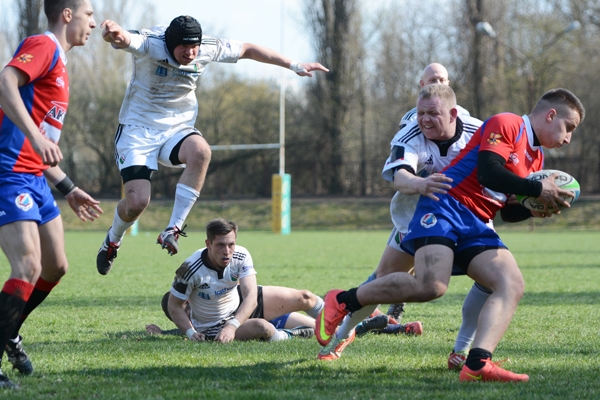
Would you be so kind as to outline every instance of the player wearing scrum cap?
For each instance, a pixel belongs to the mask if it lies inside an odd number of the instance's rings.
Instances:
[[[151,190],[151,176],[160,163],[168,167],[185,168],[176,187],[175,202],[171,217],[166,229],[159,235],[157,242],[172,255],[178,253],[178,236],[184,236],[184,221],[199,195],[204,182],[211,156],[210,147],[199,131],[194,128],[198,105],[195,94],[196,82],[210,62],[234,63],[244,58],[288,68],[301,76],[312,77],[312,71],[329,71],[319,63],[297,63],[273,50],[250,43],[205,36],[198,21],[189,16],[180,16],[171,21],[169,26],[158,26],[138,31],[126,31],[112,20],[105,20],[101,25],[104,39],[114,47],[131,53],[134,64],[134,71],[121,108],[115,142],[115,156],[124,184],[125,198],[120,201],[115,211],[114,218],[97,256],[97,267],[100,274],[107,274],[111,269],[125,232],[138,219],[149,203]]]

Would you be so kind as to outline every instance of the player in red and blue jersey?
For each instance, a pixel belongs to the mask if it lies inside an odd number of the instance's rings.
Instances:
[[[28,315],[44,300],[66,272],[68,265],[64,247],[63,225],[59,210],[47,182],[52,182],[59,191],[64,194],[71,208],[83,221],[96,219],[102,211],[98,202],[76,186],[57,165],[62,158],[58,143],[68,106],[69,86],[65,53],[73,47],[84,45],[95,26],[92,7],[89,0],[45,0],[44,11],[48,19],[48,32],[26,38],[19,46],[12,59],[0,73],[0,192],[0,245],[11,266],[11,274],[0,292],[0,362],[5,351],[14,368],[23,374],[33,373],[33,367],[23,348],[19,330]],[[0,388],[13,388],[18,386],[0,371]]]
[[[462,382],[472,380],[514,382],[530,380],[527,375],[510,372],[492,362],[492,354],[510,323],[524,290],[523,277],[513,256],[493,229],[486,225],[501,208],[503,219],[515,221],[533,216],[542,217],[551,216],[546,212],[532,212],[519,205],[505,206],[509,194],[520,194],[534,196],[542,203],[557,208],[557,204],[569,206],[562,196],[570,193],[555,186],[553,176],[538,182],[528,181],[525,176],[542,167],[543,155],[541,147],[556,148],[569,143],[573,131],[584,119],[585,111],[579,99],[567,89],[554,89],[544,94],[528,116],[502,114],[489,118],[474,135],[468,144],[442,173],[452,180],[448,191],[437,192],[434,196],[421,195],[402,248],[415,256],[415,274],[393,273],[348,291],[332,290],[324,298],[325,306],[317,321],[316,337],[332,335],[345,315],[372,304],[406,302],[426,302],[442,296],[446,292],[453,266],[461,268],[475,281],[493,291],[480,312],[475,339],[459,378]],[[437,122],[433,120],[424,124],[433,128]]]

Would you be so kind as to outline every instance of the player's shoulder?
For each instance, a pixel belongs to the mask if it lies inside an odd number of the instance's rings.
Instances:
[[[246,261],[247,260],[251,259],[250,253],[249,253],[248,249],[242,246],[238,245],[236,245],[233,253],[232,258],[235,261],[242,262],[242,263]]]
[[[483,121],[469,115],[459,115],[458,117],[462,123],[463,127],[463,131],[471,132],[475,132],[483,123]]]
[[[391,143],[393,146],[404,145],[411,143],[421,142],[423,140],[423,136],[418,124],[416,120],[410,122],[396,133]]]
[[[204,264],[202,258],[202,254],[205,249],[200,249],[195,252],[182,263],[180,267],[176,271],[176,279],[180,281],[184,281],[186,282],[191,280],[193,276],[200,272]]]

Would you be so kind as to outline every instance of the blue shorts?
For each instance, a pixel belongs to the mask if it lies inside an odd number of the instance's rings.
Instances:
[[[436,238],[444,238],[448,242],[454,243],[454,254],[465,253],[474,248],[488,249],[495,248],[507,248],[495,231],[477,217],[467,208],[449,195],[439,195],[440,200],[436,201],[424,196],[420,197],[414,216],[409,225],[409,230],[401,244],[402,248],[410,254],[414,255],[417,239]]]
[[[41,225],[46,223],[54,219],[60,215],[60,211],[55,201],[50,189],[44,176],[36,176],[31,174],[17,173],[3,173],[0,177],[0,214],[0,226],[19,221],[23,221],[27,220],[36,222]]]
[[[284,315],[283,315],[274,319],[269,321],[276,329],[284,329],[285,327],[285,325],[290,315],[289,313]]]

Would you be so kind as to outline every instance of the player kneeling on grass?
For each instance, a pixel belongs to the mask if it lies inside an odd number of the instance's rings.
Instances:
[[[214,340],[223,343],[228,343],[234,340],[251,340],[256,339],[268,341],[285,340],[295,336],[304,337],[312,337],[314,333],[315,318],[322,309],[323,300],[309,291],[277,286],[258,286],[252,258],[247,249],[236,244],[237,226],[234,222],[218,218],[209,222],[206,228],[206,247],[195,252],[179,267],[170,290],[163,299],[163,309],[168,318],[174,322],[178,329],[192,341]],[[146,326],[148,333],[167,333],[155,325]],[[304,310],[308,316],[295,312]]]

